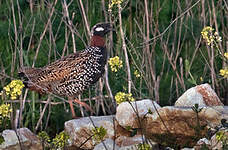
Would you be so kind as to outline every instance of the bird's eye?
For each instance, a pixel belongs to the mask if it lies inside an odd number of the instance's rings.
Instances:
[[[95,28],[95,31],[99,32],[100,31],[104,31],[104,28],[102,27],[99,27]]]

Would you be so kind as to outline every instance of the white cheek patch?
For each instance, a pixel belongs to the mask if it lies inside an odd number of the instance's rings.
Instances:
[[[99,32],[100,31],[104,31],[104,28],[102,27],[99,27],[95,28],[95,31]]]

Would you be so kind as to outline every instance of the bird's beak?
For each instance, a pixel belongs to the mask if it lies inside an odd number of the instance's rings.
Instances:
[[[110,31],[116,32],[116,30],[112,27],[111,29],[110,27]]]
[[[105,34],[107,34],[107,33],[115,31],[115,29],[113,28],[111,23],[106,23],[106,30]]]
[[[111,23],[107,23],[107,30],[110,31],[115,31],[115,29],[114,29],[112,24]]]

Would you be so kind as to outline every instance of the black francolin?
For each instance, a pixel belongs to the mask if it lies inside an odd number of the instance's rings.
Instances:
[[[92,111],[90,107],[86,103],[82,102],[75,98],[84,90],[89,86],[97,82],[99,78],[103,75],[105,66],[107,59],[107,52],[106,52],[104,36],[110,31],[112,30],[110,23],[98,23],[93,27],[91,32],[92,34],[90,44],[87,48],[82,51],[66,56],[44,67],[40,68],[21,68],[18,75],[24,78],[23,84],[24,82],[25,87],[38,92],[42,94],[49,92],[60,96],[64,96],[68,97],[69,102],[73,118],[76,117],[72,102],[73,101],[78,103]]]

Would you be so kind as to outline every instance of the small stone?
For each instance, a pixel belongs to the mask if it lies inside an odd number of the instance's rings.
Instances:
[[[205,146],[209,148],[210,146],[211,148],[211,144],[209,140],[205,138],[203,138],[199,140],[198,141],[197,143],[194,147],[195,150],[201,150],[204,146],[205,148]]]
[[[132,137],[121,136],[116,139],[116,143],[120,148],[120,150],[137,150],[139,149],[139,145],[145,143],[143,144],[149,145],[151,149],[155,150],[159,150],[158,148],[158,144],[148,139],[146,140],[144,135],[140,135],[138,134]],[[150,144],[146,144],[147,141]]]
[[[132,137],[121,136],[116,139],[116,142],[119,147],[129,146],[136,145],[140,144],[141,143],[145,142],[145,136],[141,135],[136,135]]]
[[[212,148],[213,146],[213,150],[218,150],[223,149],[223,146],[224,142],[223,144],[224,141],[227,145],[228,134],[228,130],[223,128],[224,129],[220,129],[217,133],[212,136],[210,141],[211,145]],[[219,140],[216,138],[216,134],[220,134],[221,136],[220,135],[221,140]],[[226,144],[226,147],[224,149],[227,148],[228,148]]]
[[[102,142],[98,144],[94,147],[94,150],[119,150],[120,149],[119,146],[116,145],[112,139],[108,138],[109,139],[106,139]]]

